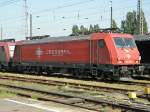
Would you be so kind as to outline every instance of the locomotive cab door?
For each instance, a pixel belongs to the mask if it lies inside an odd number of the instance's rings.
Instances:
[[[20,51],[21,47],[19,46],[15,46],[14,57],[14,61],[17,62],[21,62],[21,49]]]
[[[110,54],[108,49],[108,45],[107,47],[106,43],[104,39],[100,39],[99,41],[98,39],[98,58],[99,56],[98,60],[99,58],[98,63],[101,64],[110,64],[111,59],[110,58]]]
[[[98,45],[96,40],[90,40],[90,66],[91,72],[93,77],[96,77],[98,74],[97,70],[98,64]]]
[[[110,64],[110,58],[109,54],[110,56],[108,49],[108,48],[104,39],[99,39],[101,40],[91,40],[90,45],[91,46],[90,51],[90,58],[91,56],[90,61],[92,65],[105,64]]]
[[[90,43],[90,48],[91,46],[90,51],[90,55],[91,57],[90,62],[93,66],[94,65],[98,64],[98,53],[97,55],[98,48],[97,41],[95,40],[91,40]]]

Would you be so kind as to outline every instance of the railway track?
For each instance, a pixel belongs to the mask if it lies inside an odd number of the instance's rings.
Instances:
[[[10,92],[17,93],[19,95],[29,97],[34,97],[32,96],[36,95],[36,98],[40,100],[56,102],[59,103],[69,105],[86,109],[96,111],[101,111],[100,107],[104,105],[111,106],[113,108],[117,108],[125,110],[130,110],[138,112],[150,112],[150,105],[141,104],[125,102],[120,102],[112,101],[96,97],[85,96],[69,94],[70,93],[61,93],[57,91],[47,91],[39,89],[37,89],[30,87],[23,87],[14,85],[4,84],[1,83],[0,85],[1,87],[5,87],[9,90],[6,90]],[[27,92],[22,92],[25,91]]]
[[[126,88],[114,87],[105,86],[90,84],[85,83],[87,84],[85,84],[77,82],[76,83],[71,81],[52,80],[48,79],[42,79],[27,77],[15,76],[11,76],[1,75],[0,78],[0,80],[6,80],[19,81],[33,83],[46,85],[51,86],[58,86],[62,87],[67,86],[71,88],[86,90],[91,91],[102,91],[112,93],[118,93],[127,95],[129,91],[130,92],[137,92],[137,96],[140,98],[144,99],[149,100],[149,97],[146,96],[142,90],[140,90],[130,89],[130,87]],[[141,85],[145,87],[148,84],[146,83],[143,82],[139,83],[140,87]],[[130,83],[134,84],[137,82],[132,82],[126,81],[125,84],[131,85]],[[121,85],[124,81],[122,82],[118,82],[116,83],[121,83]]]
[[[36,83],[45,85],[56,86],[66,86],[66,85],[72,88],[81,89],[87,90],[91,90],[92,92],[92,90],[109,92],[115,92],[115,93],[117,92],[125,94],[127,94],[127,92],[132,92],[136,90],[129,89],[117,88],[111,87],[107,87],[95,85],[89,84],[83,84],[76,82],[77,83],[66,81],[62,81],[58,80],[60,81],[55,80],[45,79],[34,78],[21,76],[11,76],[1,75],[0,78],[0,80],[5,80],[20,81],[25,82]],[[6,86],[11,87],[8,85],[0,85],[2,86]],[[140,96],[140,98],[145,98],[147,97]],[[143,85],[145,84],[143,81],[142,84],[139,85]],[[103,101],[102,102],[106,100],[99,99],[101,100],[99,101]],[[127,84],[131,82],[128,82],[126,81]],[[112,101],[108,101],[106,104],[109,102],[110,102]],[[122,82],[117,82],[120,83],[124,83]],[[135,83],[134,81],[133,83]],[[114,103],[113,101],[112,103]],[[95,103],[94,105],[96,105]],[[147,86],[147,83],[146,84]]]
[[[102,82],[110,84],[108,83],[113,84],[115,84],[113,83],[118,84],[130,85],[145,86],[150,86],[150,84],[149,80],[144,79],[146,80],[142,79],[144,80],[140,80],[137,78],[133,79],[132,79],[121,81],[122,80],[118,81],[113,81],[109,80],[111,81],[107,80],[95,80],[83,79],[83,81],[87,81]],[[66,76],[58,76],[56,75],[56,77],[62,78],[65,78],[63,77],[71,79],[78,80],[78,79],[72,77]],[[4,75],[1,77],[5,76],[6,78],[9,77],[17,78],[17,76],[10,76]],[[47,81],[46,82],[51,80],[44,80],[43,78],[43,81]],[[35,78],[35,80],[38,80],[38,78]],[[23,76],[23,74],[19,74],[22,76]],[[54,76],[51,77],[55,77],[55,74]],[[18,78],[20,78],[19,75]],[[25,77],[24,77],[25,79],[27,78]]]
[[[144,86],[150,86],[150,82],[146,81],[132,80],[128,80],[130,81],[120,81],[115,83],[122,84],[131,85]]]
[[[46,85],[61,86],[66,86],[66,85],[72,88],[80,89],[89,90],[100,91],[111,92],[109,91],[114,92],[122,93],[124,94],[128,92],[132,92],[136,91],[128,88],[123,88],[113,87],[103,86],[91,84],[86,84],[75,82],[77,83],[69,81],[64,81],[58,80],[60,81],[45,79],[29,78],[25,77],[13,76],[2,76],[4,75],[0,76],[0,80],[8,80],[19,81],[28,82],[42,84]]]
[[[102,82],[110,84],[115,84],[113,83],[118,84],[130,85],[145,86],[150,86],[150,82],[147,80],[136,80],[130,79],[132,80],[128,79],[130,80],[118,81],[111,81],[105,80],[107,81],[99,80],[92,80],[90,81],[97,82]],[[7,75],[2,75],[0,78],[4,78],[2,77],[7,78],[14,78],[11,80],[15,79],[18,80],[22,80],[20,76],[15,76],[9,75],[11,76]],[[44,82],[45,80],[46,83],[51,81],[52,82],[51,80],[41,79],[40,80],[37,78],[32,78],[33,81],[34,79],[36,83],[37,79],[39,82],[43,81]],[[58,82],[62,84],[63,83],[67,83],[62,81],[61,82],[59,81],[54,81],[53,79],[53,82],[57,82],[58,84]],[[30,80],[30,78],[24,77],[23,77],[25,81],[26,80]],[[63,76],[66,78],[67,78],[69,77],[67,76]],[[75,78],[70,77],[72,78],[68,78],[71,79],[73,79]],[[22,77],[23,75],[24,74],[20,74]],[[79,79],[75,79],[76,80],[77,80]],[[70,83],[69,81],[68,83]],[[18,79],[19,78],[21,79]]]

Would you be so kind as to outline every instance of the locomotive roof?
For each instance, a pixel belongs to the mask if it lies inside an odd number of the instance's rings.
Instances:
[[[135,40],[138,41],[150,41],[150,35],[134,35]]]
[[[82,36],[68,36],[54,37],[50,37],[42,39],[36,40],[26,40],[21,43],[26,44],[36,44],[41,43],[54,42],[61,42],[66,41],[79,40],[85,40],[90,39],[90,36],[88,35],[82,35],[84,36],[80,35]]]

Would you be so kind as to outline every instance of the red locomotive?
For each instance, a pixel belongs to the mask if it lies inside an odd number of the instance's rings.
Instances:
[[[2,41],[0,43],[0,69],[4,70],[8,70],[8,66],[10,66],[10,64],[12,61],[13,56],[14,54],[15,44],[14,39],[8,39],[10,40]]]
[[[87,36],[78,36],[56,37],[51,37],[43,39],[37,40],[30,40],[17,43],[15,49],[13,60],[13,64],[11,66],[18,71],[39,72],[54,73],[52,72],[69,73],[74,76],[79,77],[86,77],[104,78],[117,79],[123,77],[127,77],[135,73],[143,71],[143,67],[139,66],[141,58],[132,36],[127,34],[113,33],[94,33]]]

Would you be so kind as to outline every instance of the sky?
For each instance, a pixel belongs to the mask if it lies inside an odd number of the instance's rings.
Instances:
[[[97,24],[102,28],[106,28],[110,27],[110,0],[27,0],[28,10],[28,15],[32,14],[33,28],[33,36],[42,35],[61,36],[65,36],[71,34],[71,32],[72,26],[76,24],[80,26],[81,25],[88,27],[89,27],[91,23],[92,25]],[[10,38],[14,38],[17,40],[21,40],[25,39],[25,9],[24,0],[0,0],[0,23],[2,27],[3,31],[3,38],[6,39]],[[112,0],[113,10],[113,17],[117,23],[117,24],[120,28],[121,19],[122,20],[126,18],[126,13],[129,11],[137,10],[137,0]],[[148,0],[142,0],[142,6],[148,23],[149,33],[150,31],[150,12],[149,14],[150,6],[150,1]],[[29,18],[28,20],[28,25],[29,23]]]

